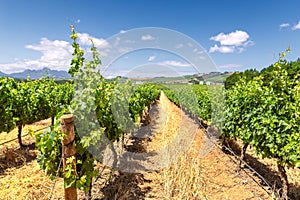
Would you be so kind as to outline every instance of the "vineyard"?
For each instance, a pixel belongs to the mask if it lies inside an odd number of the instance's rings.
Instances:
[[[33,123],[42,120],[47,119],[50,117],[54,118],[58,113],[63,105],[69,105],[72,97],[72,84],[68,82],[63,84],[58,84],[52,79],[47,78],[34,81],[29,80],[22,82],[17,82],[10,78],[0,78],[1,105],[0,108],[1,113],[0,120],[0,132],[9,132],[17,126],[18,128],[18,134],[19,142],[20,146],[27,146],[22,143],[21,137],[22,129],[24,125]]]
[[[25,199],[63,199],[63,188],[79,188],[79,198],[92,199],[280,199],[300,199],[300,179],[300,84],[297,70],[290,74],[286,66],[291,65],[285,59],[285,52],[280,55],[280,59],[272,66],[272,70],[257,75],[248,80],[242,77],[227,89],[222,86],[168,84],[164,85],[150,84],[119,83],[117,78],[108,82],[99,72],[98,68],[101,64],[97,50],[91,40],[92,61],[87,61],[82,50],[77,42],[77,34],[72,26],[72,36],[74,52],[69,72],[73,77],[72,81],[58,84],[52,79],[46,78],[19,82],[9,78],[0,78],[0,133],[0,154],[0,179],[6,180],[15,173],[9,170],[10,166],[19,176],[22,169],[38,174],[45,184],[30,183],[30,179],[20,183],[29,186],[19,193],[11,192],[16,185],[0,183],[0,199],[11,199],[19,197]],[[155,157],[157,166],[163,166],[165,159],[175,159],[162,168],[149,171],[130,173],[119,170],[126,160],[124,154],[117,153],[118,148],[129,152],[150,154],[166,148],[162,157]],[[74,114],[75,138],[76,155],[66,158],[62,154],[62,142],[66,137],[61,128],[60,117],[70,113]],[[106,163],[106,151],[113,152],[109,167]],[[11,139],[13,146],[8,148],[8,139],[17,137],[20,148]],[[21,140],[27,126],[33,129],[27,129],[29,136],[23,137],[28,144]],[[35,131],[43,121],[44,131]],[[67,163],[63,170],[61,162],[64,158]],[[141,160],[135,160],[130,161],[140,164]],[[62,189],[54,189],[58,184]],[[77,170],[71,167],[74,162]],[[144,137],[136,137],[139,133]],[[49,180],[42,178],[48,176]]]

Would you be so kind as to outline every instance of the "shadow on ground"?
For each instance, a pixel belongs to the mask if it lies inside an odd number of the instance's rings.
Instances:
[[[278,172],[275,170],[271,169],[268,165],[261,162],[258,158],[248,154],[246,154],[245,159],[246,163],[257,172],[265,178],[267,182],[268,182],[273,185],[273,190],[279,195],[282,185],[281,179]],[[289,183],[289,193],[288,195],[290,200],[299,200],[300,198],[300,182],[299,184]],[[234,143],[230,143],[230,147],[236,154],[240,156],[241,152],[241,150],[238,144]],[[267,186],[261,178],[256,174],[252,172],[250,172],[250,170],[245,167],[245,171],[246,170],[260,180],[260,184],[263,186]],[[224,151],[225,153],[230,154],[230,152]]]
[[[35,159],[36,159],[37,153],[33,150],[36,149],[35,145],[34,143],[26,147],[10,148],[2,148],[0,154],[0,175],[2,175],[5,171],[6,169],[15,167],[17,168],[21,167],[27,163],[30,162]]]
[[[105,197],[100,200],[122,199],[140,200],[145,199],[146,194],[151,191],[150,187],[146,188],[142,188],[138,185],[151,181],[145,179],[142,173],[120,173],[117,175],[113,175],[110,182],[104,187],[101,190],[104,196]]]

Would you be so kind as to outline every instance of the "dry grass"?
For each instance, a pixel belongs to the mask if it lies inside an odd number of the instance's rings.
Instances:
[[[175,154],[181,155],[175,161],[165,169],[159,171],[159,177],[156,185],[161,185],[161,199],[238,199],[273,199],[263,189],[244,173],[237,174],[236,169],[236,164],[220,150],[215,147],[206,152],[206,156],[201,155],[202,146],[207,143],[203,142],[205,138],[205,132],[197,127],[199,126],[194,127],[193,120],[189,119],[182,111],[162,95],[160,99],[160,105],[165,113],[165,118],[164,125],[160,131],[153,137],[151,142],[147,146],[147,150],[156,150],[170,145],[171,141],[183,131],[182,126],[187,132],[180,137],[188,137],[194,133],[194,137],[192,137],[192,143],[179,142],[177,148],[170,148],[165,152],[164,159],[165,163]],[[183,150],[181,147],[188,144],[188,149],[182,154],[179,152]]]
[[[48,199],[53,186],[53,182],[40,169],[36,160],[36,158],[38,151],[34,149],[26,148],[19,148],[18,140],[14,140],[1,146],[0,153],[0,199],[10,200],[13,199]],[[23,136],[27,134],[30,130],[35,131],[46,127],[50,125],[50,119],[46,119],[33,124],[27,125],[23,127],[22,134]],[[63,189],[63,180],[59,178],[53,192],[53,199],[62,199]],[[0,143],[17,138],[17,128],[8,133],[0,133]],[[21,139],[27,144],[33,143],[35,141],[34,137],[27,135]]]
[[[177,149],[171,148],[167,149],[164,156],[164,162],[169,163],[174,154],[178,154],[180,156],[174,162],[165,169],[160,170],[158,177],[160,177],[158,182],[162,187],[162,191],[160,191],[162,199],[204,199],[204,196],[201,190],[204,184],[201,174],[200,161],[196,155],[199,149],[197,144],[199,141],[194,140],[188,151],[183,152],[181,147],[177,146]],[[183,123],[186,119],[181,110],[167,99],[165,95],[162,92],[159,104],[161,106],[163,122],[163,126],[154,136],[151,143],[148,143],[147,148],[148,151],[155,151],[167,147],[179,135],[182,130]],[[187,133],[193,135],[193,131],[195,131],[195,127],[186,127],[186,129],[190,129],[191,132]],[[182,145],[181,142],[187,142],[182,140],[177,144]]]
[[[262,175],[272,184],[273,184],[274,189],[279,193],[281,185],[280,179],[277,166],[277,162],[276,159],[268,158],[263,158],[260,156],[256,155],[254,150],[249,148],[247,151],[246,159],[249,164]],[[286,167],[286,171],[290,188],[289,189],[289,195],[291,199],[300,199],[300,179],[299,181],[300,173],[300,169],[298,168],[290,168]]]
[[[206,186],[203,178],[201,175],[200,160],[197,158],[190,158],[189,153],[185,153],[184,155],[179,158],[177,162],[173,164],[167,169],[161,171],[163,183],[163,193],[164,199],[184,199],[188,200],[201,199],[205,199],[205,196],[202,191],[202,188]]]
[[[158,152],[162,149],[165,149],[158,163],[165,167],[156,171],[144,173],[123,173],[106,167],[100,179],[93,185],[93,198],[104,199],[143,199],[147,200],[154,199],[197,199],[228,199],[232,200],[249,199],[273,199],[244,172],[236,173],[236,163],[231,159],[230,155],[225,155],[219,148],[212,148],[204,158],[201,154],[202,146],[205,146],[205,133],[189,118],[176,106],[172,103],[162,94],[160,100],[157,105],[160,110],[151,117],[158,118],[161,123],[155,124],[152,130],[154,133],[142,145],[146,152]],[[48,199],[50,195],[53,185],[53,181],[40,170],[35,158],[38,154],[37,150],[33,149],[19,148],[18,141],[16,140],[0,147],[0,199]],[[299,185],[300,169],[288,169],[289,180],[293,186],[292,193],[296,194],[299,190]],[[52,199],[63,199],[63,180],[58,177],[53,193]],[[24,135],[30,130],[36,130],[51,124],[49,119],[32,125],[25,126],[23,133]],[[271,168],[265,174],[271,176],[276,169],[277,169],[272,160],[264,159],[262,160],[258,159],[260,163],[266,163],[264,167],[256,166],[259,168]],[[0,133],[0,143],[17,137],[17,131],[16,129],[8,134],[4,133]],[[23,138],[25,143],[30,143],[34,142],[34,138],[27,136]],[[82,191],[78,191],[79,195],[79,199],[82,199]],[[256,181],[261,181],[256,177]],[[101,165],[100,169],[105,167]]]
[[[9,200],[14,199],[49,199],[50,195],[53,185],[53,181],[40,170],[36,160],[33,161],[25,164],[25,165],[18,167],[14,167],[7,169],[4,173],[0,175],[0,199],[5,199]],[[63,180],[60,178],[58,178],[54,189],[52,199],[63,199]]]
[[[50,126],[51,122],[51,121],[50,117],[49,119],[42,120],[38,122],[24,126],[22,130],[22,136],[25,136],[26,137],[21,138],[23,139],[27,142],[34,142],[34,137],[29,136],[31,135],[26,135],[30,132],[31,131],[41,130],[40,129]],[[14,147],[18,146],[18,142],[17,138],[18,134],[18,129],[16,128],[14,129],[8,133],[4,132],[0,133],[0,144],[1,144],[7,141],[15,139],[14,141],[4,144],[5,147]],[[2,149],[3,147],[2,145],[0,148]]]

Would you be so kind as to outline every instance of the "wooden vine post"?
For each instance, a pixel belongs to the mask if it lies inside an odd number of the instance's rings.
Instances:
[[[62,141],[62,146],[63,166],[64,172],[67,165],[67,159],[73,157],[71,165],[72,165],[72,172],[75,176],[76,174],[76,152],[75,143],[74,124],[73,115],[71,114],[67,114],[65,115],[64,115],[60,118],[61,122],[61,129],[64,134],[66,134],[66,138]],[[64,188],[64,194],[65,200],[77,200],[77,191],[75,187]]]

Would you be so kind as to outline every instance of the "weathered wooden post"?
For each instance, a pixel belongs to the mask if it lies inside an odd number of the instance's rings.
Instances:
[[[76,174],[76,152],[75,143],[74,124],[73,115],[71,114],[68,114],[64,115],[60,118],[61,122],[61,129],[64,134],[66,134],[66,138],[62,141],[62,149],[63,163],[63,167],[64,171],[67,164],[66,162],[68,158],[69,158],[73,157],[72,164],[73,169],[74,169],[73,173]],[[64,188],[64,194],[65,200],[77,200],[77,191],[75,187]]]

